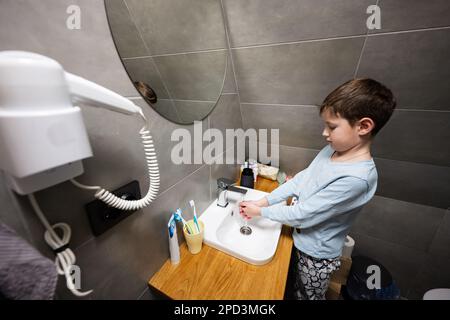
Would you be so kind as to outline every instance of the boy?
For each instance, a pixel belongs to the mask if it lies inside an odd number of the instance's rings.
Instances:
[[[323,148],[307,168],[263,198],[257,201],[240,202],[240,214],[247,219],[262,216],[296,228],[293,232],[294,245],[295,277],[294,291],[297,299],[323,300],[329,284],[330,274],[340,267],[340,257],[345,238],[358,212],[374,195],[377,185],[377,171],[370,153],[371,144],[374,137],[391,117],[396,105],[395,99],[391,91],[383,85],[373,79],[354,79],[343,84],[329,94],[320,107],[320,114],[326,124],[322,134],[329,144]],[[293,206],[270,206],[286,199],[291,196],[297,197],[298,203]]]

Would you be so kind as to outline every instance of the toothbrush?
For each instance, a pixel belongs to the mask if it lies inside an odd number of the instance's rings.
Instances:
[[[188,229],[186,222],[182,216],[180,214],[180,209],[178,209],[173,213],[175,221],[178,221],[183,223],[183,227],[185,227],[186,225],[186,229],[189,234],[191,233],[189,227]]]
[[[196,211],[195,203],[194,200],[190,200],[189,202],[191,207],[193,208],[193,219],[197,229],[198,233],[200,233],[200,228],[198,222]]]
[[[183,217],[181,213],[181,209],[178,208],[174,214],[175,216],[175,220],[180,221],[183,223],[183,227],[186,227],[186,229],[189,234],[193,234],[193,233],[186,221]]]

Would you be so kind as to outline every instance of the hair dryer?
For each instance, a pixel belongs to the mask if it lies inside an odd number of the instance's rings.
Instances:
[[[0,169],[5,171],[8,183],[11,188],[23,196],[73,178],[83,173],[82,160],[93,155],[81,113],[81,108],[72,104],[81,102],[91,106],[100,107],[130,115],[137,114],[145,118],[141,108],[122,96],[99,85],[85,79],[64,71],[62,66],[54,60],[38,54],[20,51],[2,51],[0,55]],[[140,200],[128,201],[118,199],[101,187],[87,187],[75,182],[80,187],[97,190],[95,196],[110,205],[122,209],[139,209],[151,202],[156,196],[159,186],[159,171],[152,139],[147,128],[145,126],[140,132],[144,147],[149,172],[150,186],[147,196]]]

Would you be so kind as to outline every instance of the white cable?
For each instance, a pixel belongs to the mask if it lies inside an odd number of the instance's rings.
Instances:
[[[110,206],[122,210],[137,210],[145,207],[155,199],[158,193],[160,182],[160,178],[158,164],[155,150],[150,132],[145,125],[139,132],[144,148],[145,156],[147,164],[149,180],[149,188],[147,194],[142,199],[136,200],[125,200],[115,195],[109,191],[99,186],[88,186],[80,183],[73,179],[70,181],[76,186],[88,190],[99,190],[95,193],[95,197]]]
[[[97,190],[102,188],[99,186],[89,186],[82,184],[77,181],[73,179],[69,180],[76,186],[83,189],[90,190]]]
[[[36,214],[46,229],[44,236],[46,242],[53,250],[57,249],[69,243],[71,235],[71,229],[69,225],[65,223],[57,223],[51,226],[40,208],[35,198],[34,194],[29,194],[28,197],[33,208]],[[66,279],[66,285],[73,294],[77,296],[85,296],[90,294],[93,290],[82,292],[76,289],[73,282],[71,274],[72,268],[76,261],[76,258],[73,252],[69,247],[64,250],[56,254],[55,264],[59,275],[65,275]],[[61,231],[63,235],[61,239],[55,231],[58,227]]]

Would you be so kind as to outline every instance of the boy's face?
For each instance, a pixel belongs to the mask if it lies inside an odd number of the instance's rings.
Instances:
[[[332,113],[330,110],[326,109],[322,112],[321,116],[325,123],[325,127],[322,133],[333,149],[339,152],[343,152],[361,143],[361,129],[358,122],[352,127],[348,121],[348,120]]]

